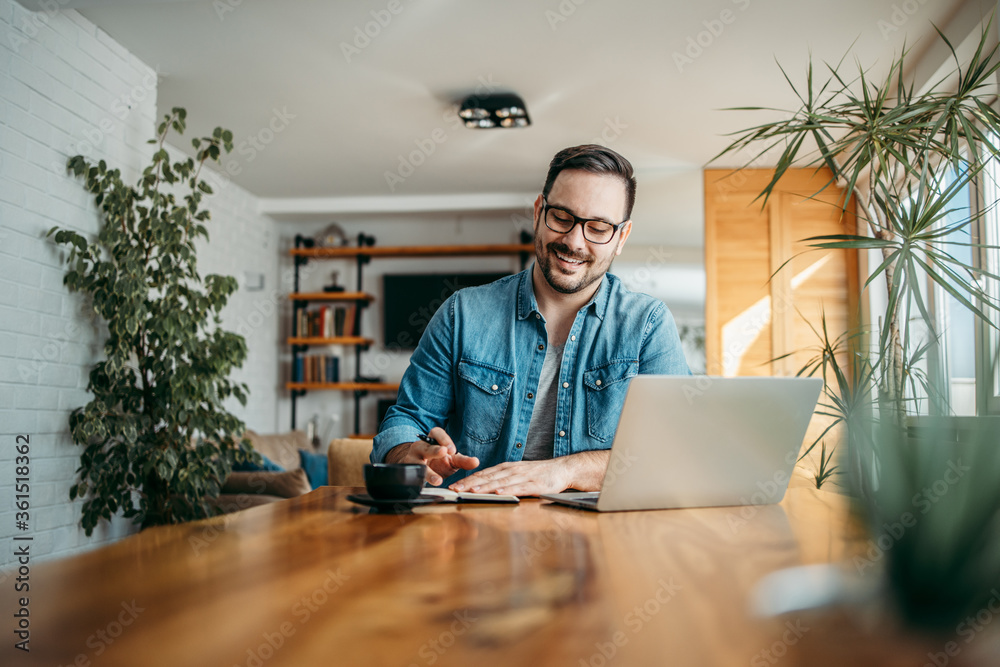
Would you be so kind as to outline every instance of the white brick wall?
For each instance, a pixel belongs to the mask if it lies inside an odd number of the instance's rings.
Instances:
[[[68,414],[90,398],[85,389],[90,368],[100,358],[103,335],[101,325],[92,321],[83,299],[62,286],[64,253],[44,233],[53,226],[71,227],[93,237],[99,228],[96,210],[80,182],[64,173],[67,157],[80,153],[121,168],[126,180],[134,180],[146,163],[153,147],[144,142],[154,134],[156,119],[156,73],[76,12],[31,13],[12,0],[0,0],[0,584],[6,576],[2,569],[12,563],[14,526],[14,443],[17,433],[31,436],[31,496],[30,529],[33,557],[44,559],[63,556],[112,541],[134,530],[121,519],[98,528],[90,539],[79,528],[80,502],[68,503],[68,490],[75,477],[80,452],[68,435]],[[278,259],[269,219],[257,213],[257,199],[230,183],[209,199],[211,243],[200,250],[200,273],[228,273],[242,279],[244,270],[263,272],[267,290],[277,286]],[[224,314],[225,326],[233,330],[246,321],[250,359],[237,377],[251,386],[249,408],[230,407],[253,428],[265,432],[275,431],[278,374],[277,320],[266,316],[266,292],[239,291]]]

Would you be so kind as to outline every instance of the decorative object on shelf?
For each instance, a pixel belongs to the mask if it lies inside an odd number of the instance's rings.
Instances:
[[[345,287],[339,284],[339,271],[333,271],[331,274],[331,283],[323,287],[323,292],[328,293],[336,293],[345,291]]]
[[[336,222],[332,222],[314,238],[315,247],[326,248],[340,247],[349,245],[350,241],[342,227]]]
[[[461,102],[458,114],[465,122],[466,127],[477,129],[526,127],[531,124],[523,99],[515,93],[489,93],[470,95]]]
[[[995,330],[1000,303],[987,284],[998,277],[959,259],[962,248],[979,242],[976,228],[983,215],[997,207],[995,200],[970,208],[968,192],[983,182],[994,188],[988,167],[999,151],[1000,115],[993,107],[1000,50],[991,44],[992,17],[964,63],[943,33],[937,31],[955,59],[955,68],[920,91],[905,79],[904,55],[892,62],[885,78],[873,83],[863,68],[856,76],[831,66],[829,80],[815,88],[809,65],[807,89],[795,91],[803,106],[774,120],[740,132],[720,156],[749,148],[753,154],[776,147],[781,151],[773,179],[760,195],[766,199],[788,167],[826,165],[847,191],[842,206],[858,198],[858,217],[868,223],[868,234],[824,236],[805,239],[816,249],[850,248],[881,253],[880,262],[864,284],[885,284],[877,340],[867,341],[869,331],[852,332],[830,341],[824,316],[812,325],[820,341],[816,355],[799,374],[822,374],[828,381],[826,413],[847,426],[849,479],[878,554],[853,562],[860,574],[870,567],[884,582],[901,617],[912,626],[952,633],[965,616],[982,610],[1000,580],[1000,525],[999,454],[1000,427],[995,417],[970,418],[962,430],[953,420],[914,415],[923,400],[935,414],[951,414],[948,393],[940,378],[939,327],[927,302],[930,285],[975,315],[983,332]],[[989,359],[982,380],[994,387]],[[847,351],[852,367],[844,368],[837,357]],[[997,246],[975,246],[995,252]]]
[[[217,497],[234,464],[262,461],[242,436],[245,425],[222,406],[231,397],[246,405],[247,385],[229,380],[230,371],[241,366],[248,352],[243,337],[221,329],[221,312],[238,285],[234,277],[215,275],[200,276],[195,268],[198,239],[207,237],[208,210],[200,210],[203,196],[213,192],[207,181],[200,179],[201,167],[232,149],[232,132],[217,127],[211,136],[192,140],[197,156],[171,163],[164,143],[171,128],[181,135],[185,128],[186,110],[175,107],[158,127],[152,160],[135,186],[124,183],[119,169],[109,169],[103,160],[94,165],[80,154],[69,159],[68,166],[94,197],[102,220],[98,236],[93,241],[70,229],[50,229],[57,243],[71,245],[64,284],[72,291],[84,292],[109,333],[103,347],[105,356],[90,373],[87,388],[94,399],[71,413],[69,427],[74,442],[84,448],[80,458],[79,481],[70,487],[69,499],[83,498],[82,525],[88,537],[102,519],[109,520],[119,512],[143,527],[184,522],[213,515],[209,501]]]

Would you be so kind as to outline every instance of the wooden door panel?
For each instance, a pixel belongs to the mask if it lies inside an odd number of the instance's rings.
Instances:
[[[827,171],[789,170],[765,206],[757,197],[772,177],[772,170],[745,170],[734,175],[728,170],[705,170],[706,255],[707,290],[706,301],[706,358],[709,375],[792,375],[819,352],[822,317],[833,340],[854,326],[858,296],[857,257],[854,251],[809,249],[808,237],[856,232],[853,209],[841,210],[842,190],[832,186],[817,195],[818,189],[830,179]],[[832,419],[815,415],[803,444],[811,443]],[[835,430],[826,439],[829,448],[839,445],[843,435]],[[808,459],[804,468],[816,471],[819,448]],[[846,352],[838,358],[845,369],[849,358]]]

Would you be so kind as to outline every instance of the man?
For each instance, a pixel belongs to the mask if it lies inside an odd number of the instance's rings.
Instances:
[[[562,150],[552,159],[542,193],[534,202],[535,262],[525,271],[481,287],[466,288],[452,295],[437,311],[422,336],[401,383],[397,403],[388,412],[375,439],[371,461],[426,464],[429,484],[448,483],[453,490],[530,495],[574,489],[600,490],[629,379],[637,373],[689,374],[672,315],[663,303],[647,295],[630,292],[607,270],[629,237],[636,184],[630,162],[615,152],[602,146],[586,145]],[[437,444],[420,440],[427,433]]]

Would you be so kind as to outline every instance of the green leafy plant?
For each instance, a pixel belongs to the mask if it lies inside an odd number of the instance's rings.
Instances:
[[[810,63],[804,90],[783,73],[802,104],[798,109],[782,112],[782,118],[739,132],[720,156],[752,148],[751,163],[767,155],[777,155],[773,178],[759,195],[765,202],[790,167],[826,167],[832,175],[829,183],[845,186],[844,209],[855,204],[868,233],[820,236],[803,240],[814,250],[849,249],[878,252],[882,258],[863,284],[867,291],[877,279],[884,279],[886,308],[878,318],[878,337],[867,330],[850,331],[832,340],[823,321],[819,348],[799,374],[822,374],[828,386],[818,412],[845,426],[848,454],[845,470],[868,530],[889,547],[880,563],[901,616],[913,625],[953,630],[961,615],[976,611],[1000,580],[1000,493],[995,482],[1000,472],[1000,428],[994,419],[980,417],[957,437],[954,426],[938,422],[927,428],[909,418],[931,405],[935,414],[949,415],[948,394],[923,368],[940,368],[937,324],[924,292],[927,285],[936,285],[988,327],[994,327],[1000,305],[985,283],[1000,277],[957,258],[959,248],[994,248],[974,242],[973,226],[996,202],[968,213],[967,191],[989,175],[985,167],[998,156],[1000,114],[991,106],[1000,59],[997,47],[989,48],[990,19],[972,56],[964,64],[942,32],[937,32],[954,56],[955,70],[918,93],[903,78],[905,53],[893,61],[885,78],[874,82],[860,67],[856,77],[844,75],[842,63],[827,67],[830,77],[817,88]],[[820,474],[830,470],[830,455],[821,450]],[[825,430],[808,449],[825,447]],[[845,368],[838,355],[851,361]]]
[[[802,104],[797,110],[781,112],[787,117],[740,132],[718,157],[753,147],[756,152],[750,163],[773,150],[780,150],[774,175],[760,195],[765,201],[790,167],[827,167],[833,175],[828,185],[838,182],[846,186],[843,207],[848,207],[851,195],[858,197],[858,217],[867,224],[870,234],[821,236],[804,239],[817,249],[877,250],[883,261],[867,278],[865,289],[878,277],[884,278],[888,296],[879,338],[878,395],[882,415],[902,424],[907,413],[902,331],[911,316],[920,317],[933,336],[935,325],[920,286],[927,277],[984,321],[1000,311],[1000,306],[983,287],[982,277],[998,278],[957,259],[949,250],[959,245],[983,247],[957,239],[981,216],[980,212],[948,224],[949,215],[968,206],[957,199],[981,176],[989,159],[997,154],[1000,114],[989,105],[998,68],[998,46],[987,50],[989,27],[985,28],[974,56],[963,66],[948,39],[938,31],[956,59],[957,87],[950,88],[948,75],[920,94],[903,80],[905,54],[894,61],[883,81],[872,83],[862,68],[855,79],[841,74],[842,64],[828,67],[831,77],[817,89],[814,84],[812,62],[808,67],[806,88],[801,92],[784,74]],[[766,110],[760,107],[747,107],[743,110]]]
[[[94,399],[71,413],[70,429],[74,442],[83,447],[77,481],[70,489],[70,498],[83,497],[82,524],[89,536],[101,519],[108,520],[119,511],[143,527],[181,522],[211,515],[210,498],[217,496],[234,463],[257,459],[247,442],[237,440],[245,426],[221,406],[230,396],[246,404],[247,387],[228,380],[231,370],[242,365],[247,353],[244,339],[220,328],[220,313],[237,286],[235,278],[211,274],[202,279],[197,270],[195,240],[209,237],[204,224],[210,212],[201,209],[202,198],[213,190],[200,176],[205,161],[216,161],[233,147],[231,132],[217,127],[212,136],[192,140],[197,157],[171,163],[164,144],[171,129],[180,134],[185,130],[185,109],[175,107],[158,127],[155,154],[135,186],[124,183],[119,169],[109,169],[103,160],[94,165],[78,154],[68,161],[68,169],[84,182],[100,210],[102,225],[93,242],[73,230],[52,228],[55,242],[69,246],[65,286],[89,296],[94,310],[108,325],[103,359],[90,372],[88,388]],[[188,189],[179,202],[175,191]]]

